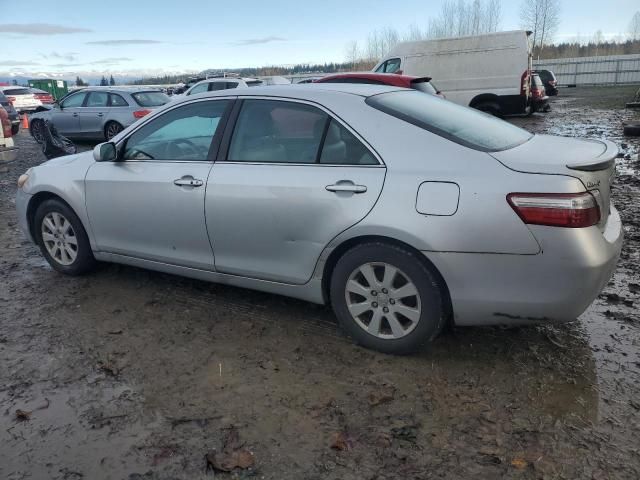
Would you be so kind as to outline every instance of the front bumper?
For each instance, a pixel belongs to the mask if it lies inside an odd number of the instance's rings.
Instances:
[[[582,229],[530,226],[532,232],[541,244],[542,253],[535,255],[509,255],[423,252],[439,270],[447,283],[452,302],[456,325],[525,324],[531,323],[571,321],[581,315],[593,301],[612,277],[622,248],[623,232],[619,214],[612,205],[610,216],[603,233],[596,227]]]
[[[18,189],[16,195],[16,208],[19,226],[25,235],[30,241],[35,243],[30,231],[27,212],[29,202],[33,196],[25,192],[21,189]]]

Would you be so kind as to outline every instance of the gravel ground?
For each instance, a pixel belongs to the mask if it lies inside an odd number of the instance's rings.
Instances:
[[[563,89],[549,113],[512,121],[535,132],[614,139],[630,158],[619,159],[619,174],[613,198],[625,222],[626,241],[617,272],[601,297],[575,322],[558,326],[456,329],[441,336],[426,352],[408,357],[385,356],[354,346],[339,334],[331,309],[285,298],[116,265],[103,265],[92,275],[73,279],[52,272],[35,247],[24,240],[17,227],[13,199],[16,178],[30,166],[43,162],[42,154],[27,133],[17,137],[21,157],[0,178],[0,479],[202,479],[206,478],[333,479],[515,478],[522,479],[640,479],[640,321],[637,306],[640,301],[640,180],[637,175],[640,141],[621,138],[622,122],[640,118],[640,113],[623,110],[624,102],[632,96],[632,88]],[[207,470],[207,463],[255,464],[226,474]]]

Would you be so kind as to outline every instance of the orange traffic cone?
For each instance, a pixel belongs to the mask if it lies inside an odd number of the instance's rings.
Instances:
[[[26,113],[24,113],[22,117],[22,123],[21,125],[23,129],[27,129],[29,128],[29,124],[28,117]]]

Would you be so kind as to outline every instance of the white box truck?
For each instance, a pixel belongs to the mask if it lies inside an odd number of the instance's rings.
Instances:
[[[374,68],[374,72],[387,73],[400,73],[419,77],[430,76],[445,94],[448,100],[498,115],[508,115],[528,113],[535,109],[531,91],[531,50],[529,40],[530,32],[522,30],[461,37],[398,43]]]

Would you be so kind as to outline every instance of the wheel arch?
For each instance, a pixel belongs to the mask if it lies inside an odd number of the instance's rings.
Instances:
[[[107,130],[110,124],[116,124],[120,126],[121,131],[125,129],[124,125],[122,125],[122,123],[118,121],[113,119],[109,119],[104,123],[103,128],[103,135],[105,139],[105,141],[109,141],[107,139]]]
[[[51,199],[57,200],[65,204],[69,209],[73,211],[87,233],[87,235],[89,231],[83,221],[81,216],[76,212],[72,205],[59,195],[49,191],[40,191],[31,198],[27,206],[27,220],[31,237],[34,241],[37,239],[34,222],[35,218],[35,214],[39,206],[44,202]]]
[[[488,103],[495,104],[499,110],[500,104],[498,95],[489,93],[484,93],[474,97],[469,104],[470,107],[475,108],[479,105],[483,103]]]
[[[339,259],[349,250],[357,245],[374,242],[381,243],[402,248],[414,254],[424,266],[437,276],[443,286],[448,319],[450,323],[453,321],[453,308],[450,293],[446,280],[435,265],[430,261],[426,255],[414,247],[407,243],[394,238],[381,235],[363,235],[350,238],[344,241],[334,248],[325,262],[322,273],[322,293],[325,303],[330,304],[330,282],[333,271]]]

